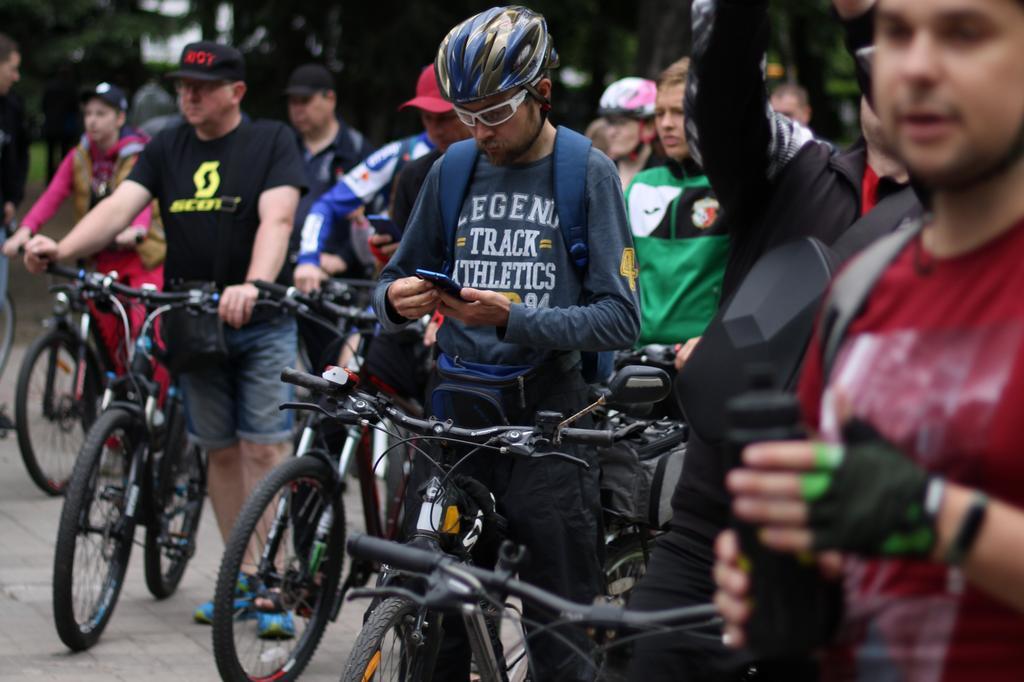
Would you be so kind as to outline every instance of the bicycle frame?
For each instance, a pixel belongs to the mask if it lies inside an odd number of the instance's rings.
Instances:
[[[382,525],[380,501],[373,469],[372,454],[365,445],[366,427],[351,425],[345,429],[345,440],[336,461],[329,459],[336,475],[329,505],[322,514],[314,537],[311,564],[303,569],[311,576],[319,569],[319,559],[323,554],[336,506],[343,503],[341,496],[344,478],[354,460],[360,484],[362,504],[367,533],[379,537],[394,538],[398,530],[399,503],[404,496],[405,483],[396,493],[395,507]],[[341,582],[332,606],[330,618],[335,621],[349,589],[366,584],[375,569],[374,563],[358,560],[352,562],[345,580]],[[271,525],[260,561],[260,572],[269,570],[287,525],[285,521],[286,503],[283,498],[279,501],[274,521]],[[296,456],[324,456],[315,449],[318,426],[323,417],[314,413],[303,429],[296,451]]]
[[[161,439],[167,435],[166,428],[184,411],[176,385],[171,384],[161,409],[161,387],[153,378],[154,367],[152,354],[153,340],[150,334],[156,319],[171,306],[162,306],[148,314],[128,360],[128,371],[123,375],[113,378],[105,389],[101,404],[101,412],[115,406],[136,414],[145,433],[132,454],[128,480],[129,486],[125,517],[146,525],[153,519],[152,507],[153,453],[162,449]],[[116,306],[128,330],[127,314],[120,302],[116,302]],[[142,500],[141,514],[137,514],[140,495]]]
[[[450,490],[455,485],[446,474],[442,478],[435,474],[426,484],[419,510],[416,527],[411,543],[430,546],[431,551],[449,556],[459,562],[468,562],[468,555],[461,557],[446,552],[442,547],[442,533],[459,532],[453,527],[448,502],[453,497]],[[463,622],[479,678],[483,682],[503,682],[505,672],[497,657],[485,614],[479,604],[465,604],[460,607],[459,614]],[[420,655],[415,657],[418,667],[410,672],[410,680],[427,680],[432,678],[440,648],[445,612],[423,607],[418,612],[411,639],[421,650]],[[399,585],[406,574],[387,568],[378,579],[378,588]],[[353,557],[353,561],[360,561],[359,557]]]
[[[80,401],[84,393],[84,385],[90,354],[100,373],[101,380],[109,375],[110,368],[114,367],[112,352],[105,344],[93,323],[91,311],[85,300],[86,293],[82,288],[71,285],[60,285],[50,288],[56,292],[52,315],[43,325],[63,330],[78,341],[76,353],[73,378],[74,400]],[[47,373],[44,396],[50,397],[53,393],[55,367],[51,365]],[[44,401],[43,410],[46,418],[53,418],[54,405]],[[126,336],[126,343],[131,344],[130,336]],[[77,324],[72,317],[78,315]]]

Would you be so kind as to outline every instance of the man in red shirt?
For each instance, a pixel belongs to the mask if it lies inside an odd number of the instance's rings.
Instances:
[[[1020,455],[1024,432],[1018,409],[1024,398],[1024,214],[1024,0],[880,0],[877,7],[874,97],[883,127],[917,182],[931,193],[933,214],[882,274],[846,335],[830,374],[824,373],[820,339],[808,351],[800,394],[806,419],[820,433],[818,442],[759,443],[744,450],[744,466],[727,476],[736,517],[761,526],[760,538],[767,546],[781,551],[836,550],[821,555],[821,567],[843,578],[844,610],[821,667],[825,679],[1018,680],[1024,667],[1024,462]],[[736,535],[726,531],[717,541],[716,601],[727,622],[727,642],[741,647],[752,608],[748,593],[749,576],[740,569]]]

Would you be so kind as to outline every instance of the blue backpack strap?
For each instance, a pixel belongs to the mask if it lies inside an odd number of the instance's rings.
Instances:
[[[554,147],[553,185],[560,226],[566,246],[578,273],[585,271],[589,261],[585,189],[586,183],[587,164],[592,143],[590,139],[583,135],[563,126],[558,126]]]
[[[440,207],[442,222],[445,233],[446,252],[443,272],[450,276],[454,269],[455,247],[455,239],[460,211],[473,174],[478,156],[478,151],[474,139],[459,141],[449,146],[442,159],[439,182]]]
[[[589,254],[586,203],[586,175],[589,156],[592,143],[589,138],[563,126],[558,126],[554,150],[553,185],[561,230],[565,244],[578,274],[582,278],[589,264]],[[607,380],[614,370],[614,352],[581,352],[581,372],[584,380],[590,383],[599,383]]]

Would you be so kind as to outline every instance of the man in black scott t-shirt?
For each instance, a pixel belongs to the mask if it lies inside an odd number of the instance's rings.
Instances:
[[[224,322],[229,358],[221,367],[181,375],[190,437],[209,452],[208,489],[222,536],[226,538],[249,491],[285,453],[291,437],[289,412],[279,412],[277,405],[289,399],[290,390],[277,379],[282,368],[295,363],[296,333],[293,319],[254,308],[258,293],[251,280],[275,280],[284,263],[292,224],[305,176],[292,132],[280,122],[246,120],[239,106],[246,91],[243,56],[232,48],[207,41],[186,45],[177,71],[173,72],[185,124],[164,130],[146,147],[128,179],[77,224],[60,244],[39,235],[27,244],[26,265],[33,273],[43,270],[47,261],[80,257],[101,249],[155,196],[158,200],[167,235],[166,282],[169,286],[213,281],[222,291],[218,313]],[[289,614],[260,613],[260,630],[274,636],[287,636],[291,625]],[[209,623],[213,607],[208,602],[196,612],[196,620]]]

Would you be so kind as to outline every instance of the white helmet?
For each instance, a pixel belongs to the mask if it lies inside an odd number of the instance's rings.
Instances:
[[[654,117],[657,88],[655,81],[637,77],[627,77],[614,82],[606,88],[600,99],[598,115],[603,116],[621,115],[639,119]]]

